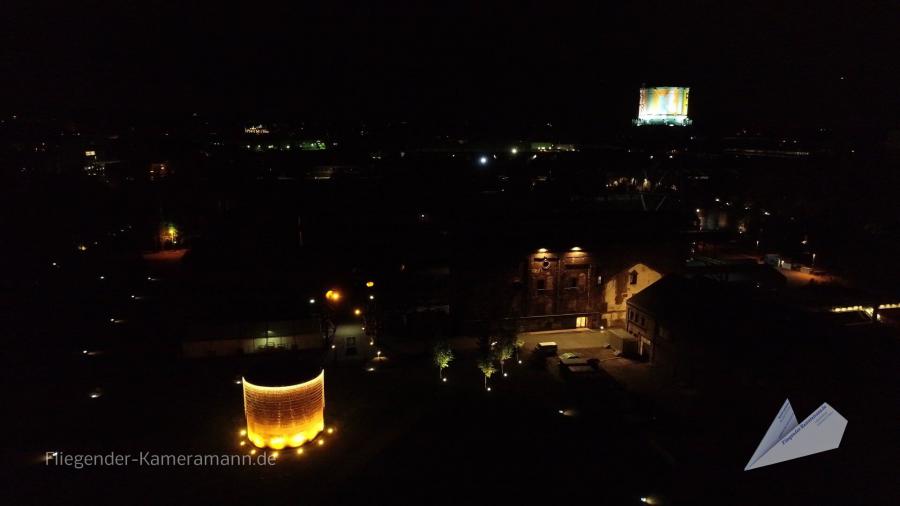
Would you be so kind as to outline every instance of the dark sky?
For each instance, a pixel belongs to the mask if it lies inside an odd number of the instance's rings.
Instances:
[[[857,124],[897,124],[900,45],[898,7],[895,2],[811,2],[803,4],[776,2],[616,2],[624,5],[588,7],[557,2],[521,2],[492,7],[465,6],[458,2],[394,3],[392,7],[352,6],[333,2],[276,4],[257,2],[202,4],[121,1],[23,2],[3,8],[1,110],[116,114],[206,111],[360,117],[585,119],[614,124],[634,117],[640,83],[692,85],[691,110],[697,121],[800,125],[839,121]]]

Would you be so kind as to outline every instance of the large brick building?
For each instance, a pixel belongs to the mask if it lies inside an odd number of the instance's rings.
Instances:
[[[522,328],[529,330],[544,330],[570,328],[595,327],[600,325],[598,306],[601,301],[599,287],[598,268],[594,256],[578,247],[573,247],[566,251],[549,251],[543,248],[530,254],[526,261],[526,292],[523,301],[524,306]]]

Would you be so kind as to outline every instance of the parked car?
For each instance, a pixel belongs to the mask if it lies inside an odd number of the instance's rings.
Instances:
[[[535,353],[541,354],[547,356],[556,354],[558,350],[557,342],[539,342],[535,347]]]
[[[564,366],[570,366],[587,365],[588,363],[588,359],[580,355],[570,352],[559,355],[558,361],[559,365]]]

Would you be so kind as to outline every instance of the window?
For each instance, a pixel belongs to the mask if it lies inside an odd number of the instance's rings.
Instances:
[[[576,318],[576,328],[582,328],[586,327],[587,321],[587,317],[585,316],[581,316]]]
[[[644,316],[641,316],[640,319],[640,325],[643,326],[645,325],[645,320]]]
[[[629,284],[633,285],[637,284],[638,277],[638,273],[636,271],[632,271],[629,275],[630,279]]]

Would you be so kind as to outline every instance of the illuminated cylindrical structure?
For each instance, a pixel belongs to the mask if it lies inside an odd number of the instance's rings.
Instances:
[[[324,428],[324,369],[317,368],[318,374],[309,379],[309,374],[299,382],[286,381],[267,375],[244,375],[243,382],[244,405],[247,427],[247,437],[255,446],[277,449],[288,447],[298,447],[315,438]]]

